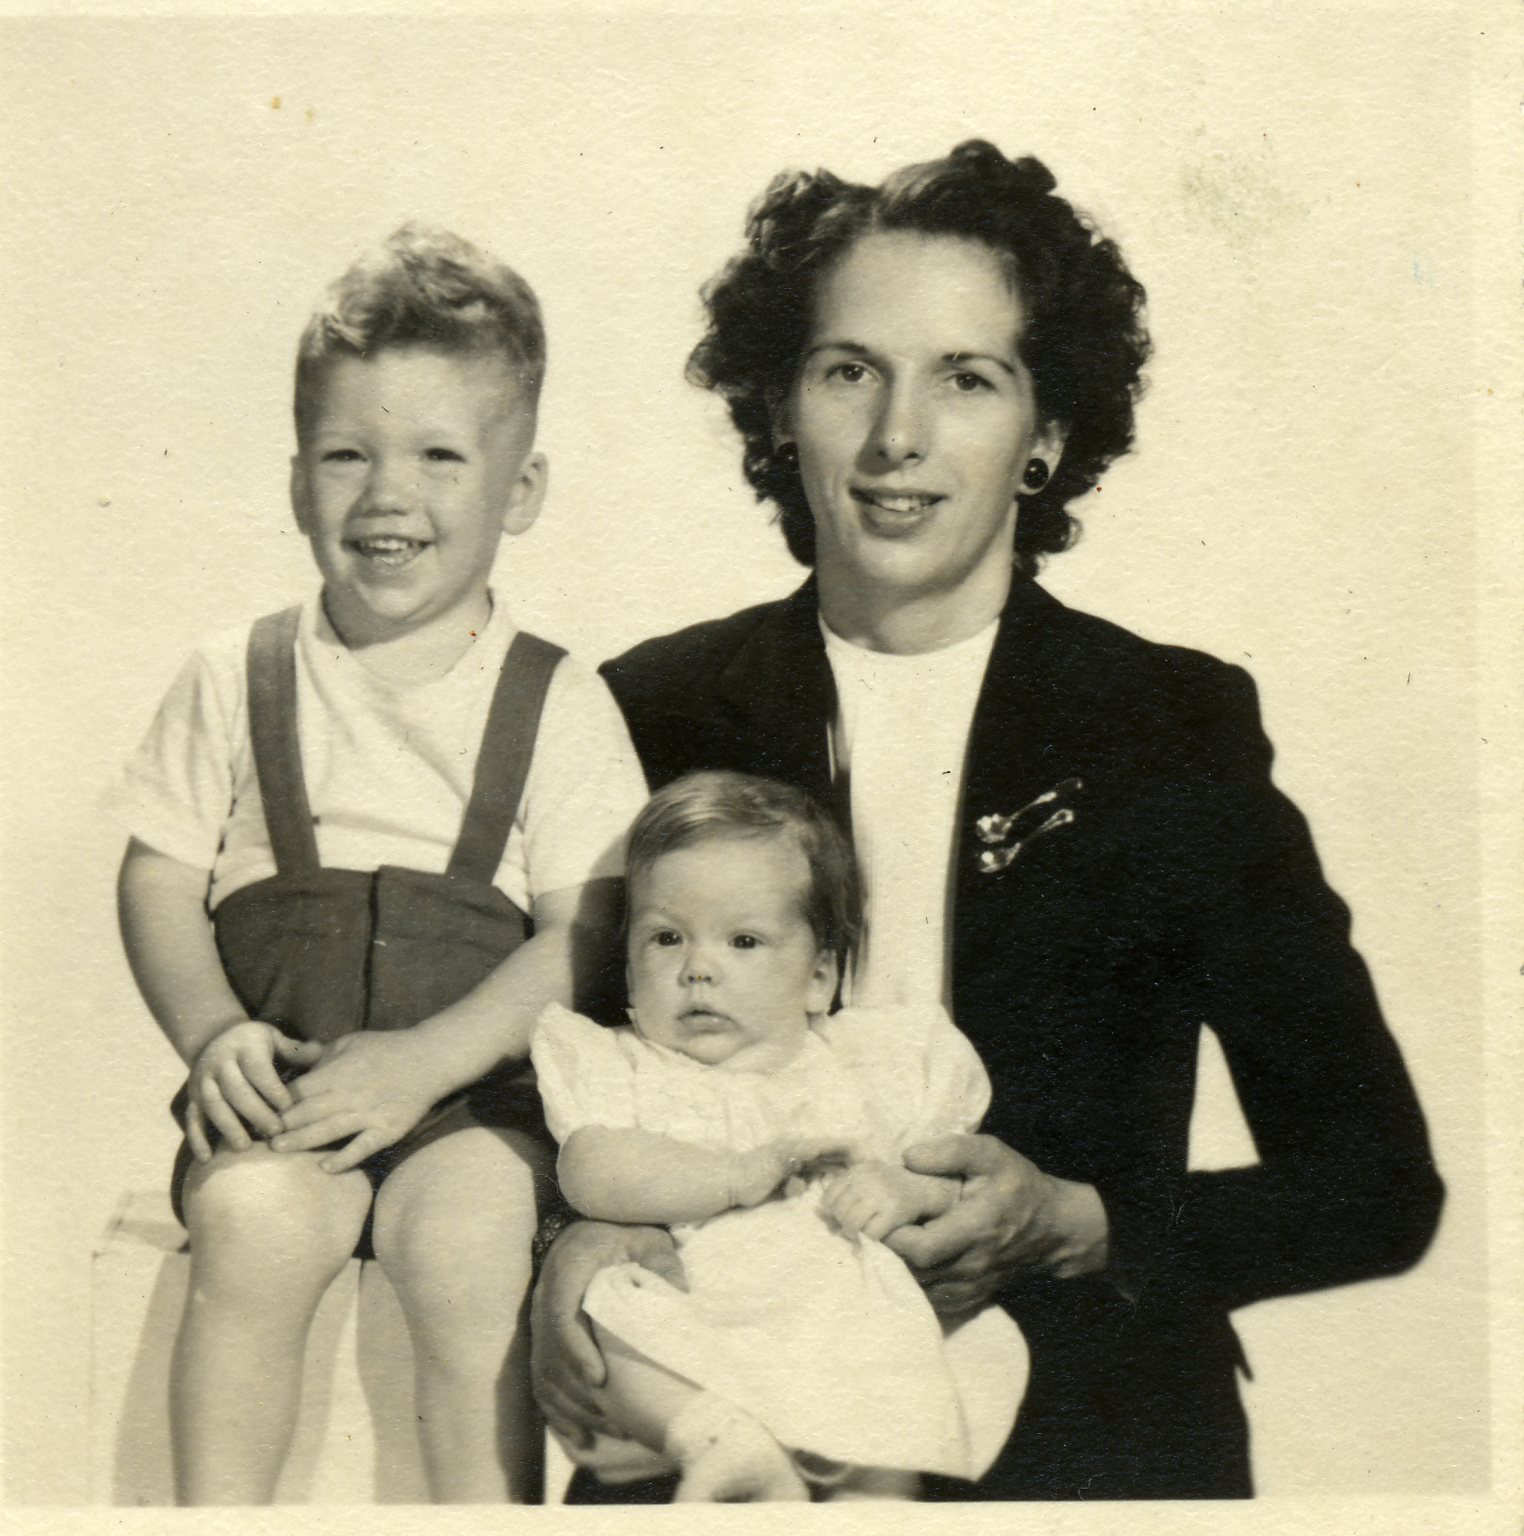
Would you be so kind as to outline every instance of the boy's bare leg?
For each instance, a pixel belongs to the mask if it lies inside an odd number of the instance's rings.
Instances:
[[[389,1175],[377,1193],[373,1236],[376,1253],[397,1293],[409,1326],[415,1354],[416,1408],[425,1469],[432,1497],[439,1502],[526,1502],[540,1497],[544,1433],[530,1391],[527,1317],[531,1243],[537,1223],[537,1186],[548,1188],[553,1177],[553,1151],[527,1135],[475,1127],[452,1133],[418,1150]]]
[[[271,1502],[295,1426],[307,1332],[319,1301],[352,1252],[370,1203],[370,1184],[362,1172],[331,1175],[319,1169],[315,1153],[274,1153],[258,1142],[243,1153],[220,1149],[209,1163],[192,1168],[184,1189],[184,1208],[191,1239],[191,1280],[172,1362],[170,1410],[177,1500],[182,1504],[253,1504]]]
[[[806,1500],[810,1496],[789,1455],[754,1417],[722,1398],[669,1371],[594,1323],[594,1333],[608,1369],[601,1399],[610,1418],[635,1439],[674,1458],[682,1471],[675,1498],[680,1502],[742,1502],[772,1500]]]

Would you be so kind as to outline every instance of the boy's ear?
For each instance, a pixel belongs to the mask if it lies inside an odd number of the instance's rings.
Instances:
[[[834,953],[828,949],[823,948],[818,951],[806,991],[806,1013],[812,1015],[825,1014],[829,1009],[837,991],[839,976],[838,962]]]
[[[305,536],[310,532],[308,493],[306,478],[300,455],[292,455],[290,461],[289,498],[297,530]]]
[[[535,523],[541,510],[548,486],[548,461],[543,453],[533,452],[526,456],[507,498],[502,518],[504,533],[511,535],[522,534]]]

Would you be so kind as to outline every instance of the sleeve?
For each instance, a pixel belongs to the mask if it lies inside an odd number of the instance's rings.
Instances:
[[[1174,984],[1179,1015],[1204,1022],[1218,1035],[1261,1160],[1255,1167],[1180,1173],[1158,1159],[1112,1170],[1096,1182],[1110,1221],[1114,1263],[1131,1288],[1169,1303],[1207,1301],[1223,1307],[1400,1271],[1421,1257],[1437,1225],[1444,1189],[1433,1164],[1423,1117],[1396,1044],[1385,1026],[1366,966],[1349,942],[1349,910],[1325,883],[1304,817],[1270,783],[1271,748],[1261,729],[1254,686],[1243,671],[1228,667],[1214,771],[1174,805],[1170,825],[1176,886],[1164,894],[1161,919],[1194,936],[1191,961]],[[1147,1103],[1109,1106],[1120,1122],[1137,1119],[1113,1144],[1149,1145]]]
[[[899,1007],[843,1010],[825,1022],[832,1049],[844,1057],[884,1111],[892,1126],[895,1146],[901,1151],[915,1142],[951,1132],[974,1132],[990,1105],[991,1082],[974,1048],[940,1006],[910,1005]]]
[[[235,758],[247,731],[243,718],[242,646],[234,639],[198,650],[181,669],[164,698],[145,737],[106,796],[105,808],[129,834],[152,848],[193,867],[212,870],[233,805],[235,789]]]
[[[623,873],[623,848],[629,826],[647,798],[646,785],[627,728],[605,682],[571,658],[563,659],[552,677],[524,793],[522,817],[530,898]]]
[[[959,1031],[943,1008],[922,1009],[924,1020],[922,1058],[923,1104],[917,1121],[900,1140],[902,1148],[918,1140],[951,1132],[970,1133],[976,1131],[990,1105],[991,1085],[985,1069],[969,1040]]]
[[[554,1002],[546,1006],[535,1026],[530,1051],[548,1127],[559,1145],[583,1125],[595,1124],[613,1128],[627,1128],[636,1126],[633,1067],[620,1050],[617,1033]]]

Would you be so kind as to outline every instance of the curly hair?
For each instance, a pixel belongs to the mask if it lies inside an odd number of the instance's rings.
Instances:
[[[1035,157],[1010,160],[985,140],[969,140],[942,159],[901,168],[875,187],[844,182],[827,171],[781,173],[748,212],[747,247],[701,290],[710,325],[688,359],[687,378],[721,395],[743,440],[743,471],[759,499],[775,502],[789,550],[803,564],[814,564],[816,534],[795,457],[778,452],[773,439],[777,413],[790,390],[812,325],[815,293],[823,275],[867,232],[907,231],[979,240],[999,256],[1028,319],[1018,352],[1031,375],[1039,419],[1066,430],[1066,447],[1046,487],[1023,498],[1015,535],[1014,564],[1021,576],[1033,576],[1040,556],[1068,548],[1079,527],[1065,506],[1094,486],[1107,465],[1132,445],[1135,406],[1150,345],[1143,323],[1144,289],[1128,270],[1117,247],[1054,191],[1055,179]]]
[[[304,328],[298,346],[293,404],[298,438],[302,438],[326,370],[335,356],[365,357],[387,347],[420,345],[460,354],[503,356],[517,378],[525,409],[535,410],[546,366],[546,338],[539,303],[533,291],[516,272],[450,231],[409,222],[396,229],[380,246],[362,255],[334,282]]]
[[[861,886],[851,843],[836,822],[807,792],[775,780],[728,771],[713,770],[687,773],[656,792],[635,819],[627,841],[627,878],[632,886],[664,854],[718,838],[791,838],[804,856],[810,873],[805,915],[819,947],[832,953],[842,965],[859,935],[861,923]]]

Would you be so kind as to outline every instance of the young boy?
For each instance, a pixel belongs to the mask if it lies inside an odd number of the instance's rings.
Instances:
[[[190,1071],[176,1108],[185,1132],[171,1191],[191,1236],[192,1280],[173,1361],[171,1407],[178,1498],[187,1503],[270,1501],[293,1433],[306,1331],[322,1293],[352,1253],[375,1254],[397,1290],[415,1346],[418,1426],[431,1493],[440,1501],[521,1500],[534,1494],[536,1437],[521,1329],[538,1184],[552,1159],[525,1061],[531,1025],[549,1000],[567,1001],[598,972],[617,926],[622,837],[645,792],[627,733],[602,682],[514,624],[487,584],[501,535],[529,528],[543,500],[548,467],[532,443],[546,348],[537,300],[515,273],[451,234],[406,226],[342,276],[302,334],[296,372],[292,507],[323,578],[319,597],[208,644],[181,671],[121,786],[131,837],[119,879],[123,940],[143,998]]]

